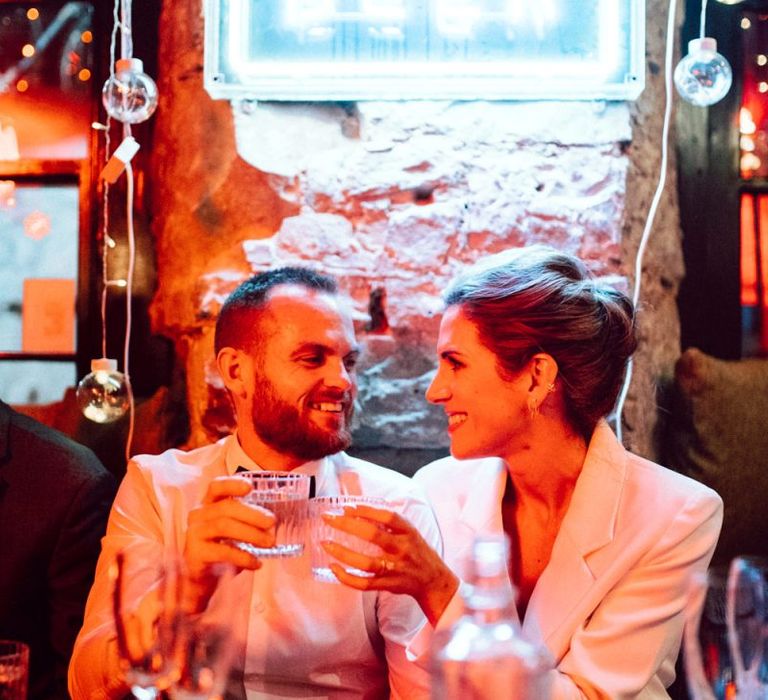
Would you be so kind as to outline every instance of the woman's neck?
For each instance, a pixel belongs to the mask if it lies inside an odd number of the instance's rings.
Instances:
[[[531,595],[540,576],[548,564],[555,541],[568,507],[587,452],[587,445],[584,439],[570,431],[551,424],[530,448],[507,457],[508,478],[502,503],[502,518],[504,530],[510,538],[511,546],[509,568],[510,576],[518,591],[517,605],[520,619],[524,618]]]
[[[587,443],[582,436],[561,421],[548,419],[542,416],[537,422],[528,449],[515,451],[503,457],[506,463],[519,506],[531,506],[537,509],[544,508],[554,514],[564,512],[582,468],[587,451]]]

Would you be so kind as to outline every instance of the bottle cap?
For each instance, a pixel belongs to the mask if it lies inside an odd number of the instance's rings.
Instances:
[[[143,63],[141,59],[135,58],[120,58],[115,63],[115,73],[119,74],[129,72],[136,74],[139,73],[143,73]]]
[[[91,359],[91,371],[93,372],[100,371],[113,372],[117,371],[117,360],[106,358]]]
[[[691,40],[688,44],[688,53],[691,54],[702,51],[706,51],[716,53],[717,51],[717,40],[711,37],[702,37],[702,38]]]
[[[474,574],[484,577],[493,577],[505,573],[507,568],[508,544],[506,536],[489,534],[477,536],[472,547]]]

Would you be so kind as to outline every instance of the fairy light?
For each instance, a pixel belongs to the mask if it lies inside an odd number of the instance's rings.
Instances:
[[[706,36],[705,28],[707,0],[702,0],[699,38],[690,41],[688,45],[688,54],[678,64],[674,72],[674,82],[681,97],[686,101],[697,106],[705,107],[719,102],[728,92],[732,83],[732,72],[730,64],[717,50],[717,43],[714,38]]]
[[[143,121],[153,113],[157,103],[157,91],[153,81],[144,73],[141,61],[134,58],[131,19],[131,0],[115,0],[113,7],[113,26],[110,39],[110,75],[101,94],[107,115],[105,123],[93,122],[92,128],[105,134],[105,165],[102,171],[103,184],[101,241],[102,292],[101,299],[102,357],[92,361],[92,372],[81,381],[77,394],[82,393],[81,409],[86,416],[100,423],[117,419],[127,411],[129,416],[129,426],[125,452],[126,460],[130,459],[134,425],[134,399],[130,378],[130,343],[132,324],[132,290],[136,254],[134,220],[134,175],[131,160],[138,147],[131,134],[131,124]],[[111,182],[115,182],[123,171],[126,176],[126,217],[128,252],[128,270],[124,279],[110,279],[108,271],[108,253],[116,244],[109,232],[110,224],[109,195]],[[123,353],[123,373],[117,372],[117,362],[106,357],[106,312],[108,291],[113,288],[125,289],[126,314]],[[111,131],[112,119],[122,122],[123,139],[116,149],[111,148]],[[121,39],[120,59],[116,60],[117,31]],[[92,40],[90,33],[84,32],[80,39],[86,44]],[[114,401],[106,401],[109,395]]]
[[[750,111],[747,107],[742,107],[740,110],[739,120],[740,128],[740,133],[750,135],[756,133],[756,125]]]

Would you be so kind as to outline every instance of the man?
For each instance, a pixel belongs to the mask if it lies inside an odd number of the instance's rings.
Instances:
[[[181,553],[193,583],[194,607],[204,608],[210,594],[207,574],[214,562],[231,562],[241,571],[235,580],[242,605],[242,628],[231,631],[239,643],[239,694],[250,698],[415,698],[428,696],[426,672],[405,658],[405,647],[424,621],[411,597],[316,582],[309,576],[308,553],[297,559],[260,560],[226,542],[233,539],[264,547],[274,544],[274,517],[269,512],[236,500],[248,491],[247,481],[234,475],[238,468],[302,472],[314,476],[317,496],[349,492],[404,501],[404,514],[434,546],[440,547],[434,515],[418,489],[407,477],[350,457],[341,451],[350,445],[350,422],[356,390],[355,365],[359,353],[351,321],[332,279],[301,268],[283,268],[255,276],[241,285],[224,304],[217,324],[215,342],[218,368],[234,404],[237,434],[187,453],[173,449],[157,457],[142,456],[133,460],[116,499],[94,585],[70,669],[70,690],[74,698],[118,698],[125,690],[118,670],[107,569],[121,547],[141,548],[148,560],[159,560],[166,547]],[[381,576],[392,571],[383,556]]]
[[[83,613],[116,485],[113,478],[89,449],[70,440],[57,431],[15,411],[0,400],[0,638],[22,641],[30,646],[29,700],[58,700],[67,697],[66,673],[73,644],[83,619]]]

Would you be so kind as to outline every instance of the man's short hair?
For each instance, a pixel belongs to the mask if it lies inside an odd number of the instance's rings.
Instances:
[[[215,350],[217,354],[224,347],[232,347],[246,350],[253,342],[258,332],[258,322],[270,290],[279,285],[287,284],[300,286],[310,290],[334,294],[338,294],[338,285],[334,279],[309,268],[287,266],[257,274],[242,283],[227,299],[223,305],[216,323],[215,336]]]

